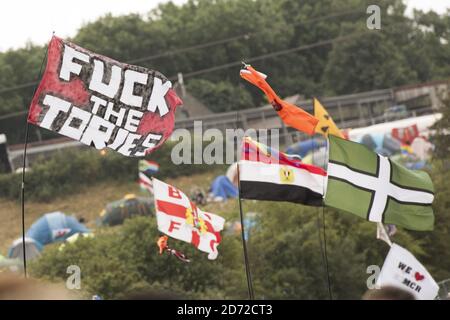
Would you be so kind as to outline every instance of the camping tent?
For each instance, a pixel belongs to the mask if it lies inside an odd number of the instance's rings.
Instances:
[[[100,214],[100,218],[97,222],[98,225],[103,226],[110,226],[119,225],[123,223],[125,219],[135,216],[141,215],[144,216],[150,216],[154,214],[154,203],[152,198],[146,197],[137,197],[133,194],[127,194],[123,199],[109,203],[106,207]]]
[[[88,233],[90,231],[74,217],[68,216],[61,212],[52,212],[44,215],[34,222],[26,233],[25,242],[26,257],[29,261],[40,255],[40,252],[45,245],[55,242],[62,241],[77,233]],[[22,238],[15,240],[9,250],[8,257],[21,259],[23,262],[23,245]]]
[[[31,238],[26,237],[25,240],[26,260],[32,260],[39,256],[42,249],[42,245],[38,243],[38,242]],[[23,245],[22,238],[18,238],[20,239],[15,240],[9,250],[8,254],[8,258],[13,259],[19,259],[23,262]]]
[[[401,148],[401,142],[391,136],[391,134],[377,133],[369,133],[371,134],[365,134],[355,141],[365,145],[374,151],[384,156],[390,156],[395,153],[400,152]]]
[[[64,240],[76,233],[85,233],[90,232],[87,228],[74,217],[68,216],[61,212],[54,212],[46,214],[34,222],[30,228],[26,233],[26,236],[36,241],[42,246],[55,242]]]
[[[0,255],[0,270],[1,268],[14,267],[18,267],[22,265],[21,261],[17,258],[12,259],[8,258],[3,257],[5,256]]]
[[[288,147],[286,151],[287,154],[296,154],[303,158],[304,157],[309,153],[324,146],[325,146],[326,142],[324,139],[320,138],[313,138],[315,139],[310,139],[298,142]]]

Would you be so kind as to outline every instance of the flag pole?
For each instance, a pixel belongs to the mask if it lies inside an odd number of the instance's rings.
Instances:
[[[246,275],[247,284],[249,297],[250,300],[254,300],[254,293],[250,268],[248,256],[247,246],[245,238],[245,233],[244,220],[242,206],[241,195],[240,172],[240,158],[238,154],[237,165],[237,169],[238,191],[238,200],[240,216],[241,230],[241,234],[242,242],[243,246],[244,260]],[[236,119],[235,128],[236,130],[239,123],[239,110],[236,113]],[[243,62],[244,66],[247,65]]]
[[[323,262],[326,275],[327,283],[327,287],[330,301],[332,298],[331,283],[330,279],[328,259],[327,252],[326,238],[325,215],[325,208],[322,202],[322,223],[323,229],[322,227],[323,239],[324,239],[322,244],[322,240],[321,234],[320,217],[320,207],[318,213],[317,222],[319,241],[321,252]],[[316,111],[315,109],[317,98],[313,96],[313,111],[316,115]],[[313,144],[312,159],[312,163],[315,164],[314,159],[314,141],[315,143],[314,136],[312,138]],[[323,186],[324,184],[323,194],[325,194],[325,178],[322,180],[324,181]],[[328,141],[328,135],[326,135],[326,141]],[[327,144],[327,155],[328,153],[328,142]]]
[[[240,175],[239,160],[237,163],[237,167],[238,189],[238,199],[240,216],[241,228],[241,234],[243,246],[244,258],[246,274],[248,289],[249,296],[250,300],[254,300],[254,294],[252,282],[251,272],[249,263],[248,254],[245,236],[244,223],[241,196]]]
[[[330,277],[328,260],[327,251],[326,235],[325,216],[325,208],[326,207],[322,206],[322,214],[323,226],[324,246],[324,251],[325,263],[327,278],[329,295],[329,299],[332,300],[333,300],[331,288],[331,284]]]
[[[24,275],[26,279],[27,277],[27,270],[26,255],[25,232],[25,177],[26,159],[28,139],[29,125],[28,121],[26,122],[25,137],[24,149],[23,158],[22,176],[21,187],[21,209],[22,231],[22,241],[23,259]]]
[[[22,239],[23,260],[24,276],[27,279],[27,268],[26,255],[25,232],[25,175],[26,169],[27,149],[29,134],[29,128],[28,115],[26,119],[24,148],[23,157],[22,177],[21,184],[21,205]],[[39,79],[42,73],[42,69],[45,61],[46,61],[48,54],[48,45],[46,46],[44,56],[42,60],[37,80]],[[31,103],[38,88],[39,84],[36,84],[31,99]],[[55,33],[53,30],[52,37],[53,37]]]

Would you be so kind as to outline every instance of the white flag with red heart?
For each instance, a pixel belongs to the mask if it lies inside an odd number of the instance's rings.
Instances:
[[[396,244],[392,244],[391,248],[385,260],[377,281],[377,285],[381,287],[388,286],[394,286],[412,293],[418,300],[433,300],[437,295],[439,290],[439,286],[421,263],[407,250]]]

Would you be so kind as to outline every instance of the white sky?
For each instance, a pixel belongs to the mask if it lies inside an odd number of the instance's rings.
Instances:
[[[29,41],[38,44],[44,44],[50,39],[53,31],[60,37],[74,36],[79,28],[85,23],[90,22],[107,13],[118,15],[132,13],[139,13],[144,14],[156,7],[160,3],[168,2],[168,0],[57,0],[2,0],[0,4],[0,51],[5,51],[9,49],[23,47]],[[443,14],[450,5],[450,0],[404,0],[408,5],[407,13],[411,15],[413,7],[427,11],[431,9]],[[177,4],[183,3],[187,0],[171,0]]]

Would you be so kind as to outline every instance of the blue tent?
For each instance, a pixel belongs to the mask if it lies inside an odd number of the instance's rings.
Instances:
[[[26,237],[34,239],[38,243],[43,246],[54,242],[63,241],[76,233],[86,233],[90,231],[73,216],[68,216],[61,212],[52,212],[44,215],[33,223],[26,233]]]
[[[355,141],[365,145],[376,152],[382,155],[386,156],[390,156],[395,153],[400,152],[401,148],[401,143],[389,134],[381,133],[373,133],[369,134],[366,134],[359,138]]]
[[[298,142],[288,147],[286,151],[287,154],[296,154],[303,158],[304,157],[311,151],[319,148],[326,145],[326,141],[320,138],[316,138],[314,139],[310,139],[303,141]]]

